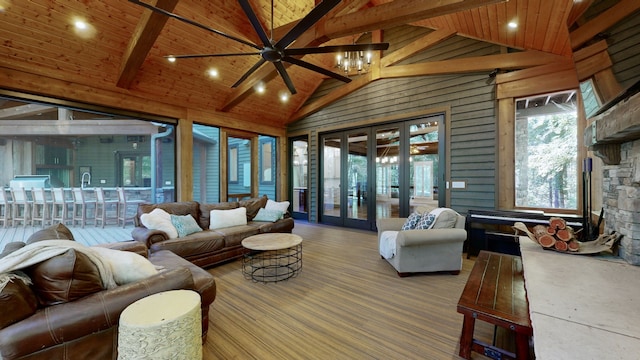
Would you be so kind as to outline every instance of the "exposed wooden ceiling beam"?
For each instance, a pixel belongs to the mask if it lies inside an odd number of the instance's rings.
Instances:
[[[509,70],[526,68],[558,62],[565,62],[570,59],[562,56],[532,50],[523,52],[482,56],[478,57],[464,58],[396,66],[384,68],[381,75],[382,78],[392,78],[447,74],[466,73],[484,71],[489,71],[498,68],[502,70]]]
[[[640,1],[636,0],[620,0],[619,2],[590,21],[570,33],[571,49],[577,49],[598,34],[606,30],[621,20],[634,12],[640,8]]]
[[[445,29],[443,30],[438,30],[430,33],[397,50],[381,59],[381,66],[385,67],[393,65],[418,53],[438,44],[447,39],[454,36],[457,32]]]
[[[408,23],[471,9],[497,3],[505,2],[507,0],[445,0],[437,1],[411,0],[396,0],[384,4],[336,17],[327,19],[321,32],[327,37],[332,39],[354,34],[380,29],[384,29]]]
[[[149,10],[145,10],[124,53],[119,71],[117,86],[121,88],[129,88],[152,47],[167,21],[169,17]],[[158,0],[155,6],[172,13],[179,0]]]

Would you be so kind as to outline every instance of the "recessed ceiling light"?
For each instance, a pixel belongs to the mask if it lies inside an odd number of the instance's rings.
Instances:
[[[516,29],[518,27],[518,23],[516,21],[512,21],[508,23],[508,27],[511,29]]]
[[[280,93],[280,98],[281,102],[285,103],[288,102],[289,98],[289,93],[283,91],[283,92]]]
[[[255,85],[255,91],[260,94],[264,93],[265,91],[265,85],[261,82]]]
[[[176,58],[172,56],[165,57],[168,59],[166,60],[172,63],[176,61]]]
[[[81,20],[76,20],[74,23],[75,28],[78,30],[86,30],[88,27],[87,23],[85,21]]]
[[[208,75],[213,78],[217,78],[219,74],[218,73],[217,69],[213,68],[210,68],[207,72]]]

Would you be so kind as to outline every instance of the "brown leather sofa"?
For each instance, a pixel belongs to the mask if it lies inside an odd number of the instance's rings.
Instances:
[[[203,204],[194,201],[153,204],[143,204],[139,205],[134,221],[136,226],[132,231],[132,236],[134,240],[145,243],[152,253],[163,250],[169,250],[174,253],[200,267],[209,267],[240,257],[245,251],[241,244],[242,240],[249,236],[264,233],[291,233],[294,226],[294,221],[287,212],[284,218],[273,222],[253,221],[259,210],[265,207],[268,199],[266,196],[239,201]],[[143,226],[140,219],[140,215],[152,212],[155,208],[160,208],[171,214],[178,215],[184,215],[191,214],[203,231],[172,239],[164,231],[149,229]],[[246,207],[247,225],[240,225],[212,230],[209,229],[211,210],[232,210],[241,207]]]
[[[0,295],[0,358],[4,360],[25,359],[117,359],[117,345],[118,325],[120,313],[130,304],[146,296],[163,291],[182,289],[196,290],[201,296],[203,342],[207,334],[209,308],[216,295],[216,283],[211,274],[168,251],[159,251],[149,255],[149,260],[155,265],[163,266],[164,270],[145,279],[107,290],[100,290],[84,296],[78,293],[83,289],[76,289],[75,299],[49,305],[38,295],[43,292],[56,292],[55,280],[65,281],[69,284],[82,288],[81,282],[93,276],[82,263],[80,254],[72,249],[51,259],[56,261],[54,266],[72,268],[71,274],[65,279],[38,281],[34,277],[43,272],[42,263],[33,266],[40,269],[25,269],[25,273],[29,274],[34,284],[29,286],[18,280],[9,283]],[[106,245],[107,247],[130,251],[146,256],[148,252],[146,245],[133,241]],[[50,289],[37,288],[42,283]],[[24,317],[18,321],[16,316]]]

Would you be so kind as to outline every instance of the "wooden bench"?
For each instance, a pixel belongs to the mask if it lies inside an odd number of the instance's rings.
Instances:
[[[457,311],[464,315],[459,354],[462,358],[470,359],[472,350],[494,359],[529,359],[529,342],[532,332],[524,283],[521,257],[485,251],[480,251],[461,296],[457,306]],[[516,339],[516,354],[473,338],[475,323],[476,319],[513,331]]]

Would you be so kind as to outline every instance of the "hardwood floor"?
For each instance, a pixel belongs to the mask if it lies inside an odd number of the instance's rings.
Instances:
[[[463,269],[459,275],[441,274],[416,275],[405,278],[398,277],[394,269],[378,255],[376,234],[371,232],[297,222],[293,233],[303,236],[303,268],[298,276],[283,282],[267,284],[253,282],[242,277],[240,260],[209,269],[216,278],[218,294],[210,313],[210,328],[204,348],[204,359],[458,359],[458,344],[462,323],[462,316],[456,312],[456,305],[474,261],[465,259]],[[479,322],[476,328],[476,338],[491,343],[493,326]],[[474,353],[474,359],[485,359]]]

